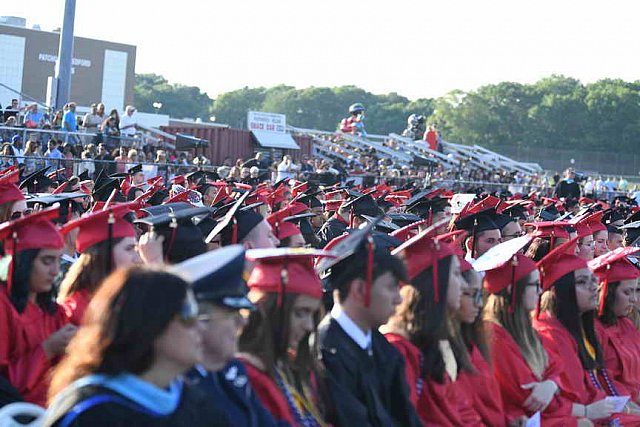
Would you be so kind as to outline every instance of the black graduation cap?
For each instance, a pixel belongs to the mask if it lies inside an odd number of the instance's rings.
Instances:
[[[640,221],[640,210],[638,210],[630,215],[625,219],[624,224],[629,224],[638,221]]]
[[[306,205],[310,208],[322,207],[321,201],[315,196],[321,192],[319,191],[315,191],[311,193],[304,193],[298,196],[296,199],[297,202],[302,203]]]
[[[280,185],[284,185],[286,181],[288,181],[291,179],[289,178],[283,178],[275,183],[272,188],[273,188],[273,190],[277,189]]]
[[[410,213],[388,213],[386,217],[389,217],[393,223],[397,225],[401,228],[411,224],[419,221],[422,219],[420,216]]]
[[[127,173],[130,175],[134,175],[134,174],[142,172],[143,168],[142,169],[142,164],[138,164],[128,169]]]
[[[107,201],[111,195],[114,189],[117,190],[115,197],[113,200],[115,202],[124,202],[127,200],[124,196],[120,191],[120,184],[119,179],[111,178],[103,182],[101,186],[94,189],[92,195],[95,201]]]
[[[184,202],[175,202],[173,203],[159,205],[155,206],[145,207],[139,210],[145,213],[149,216],[156,216],[170,213],[171,212],[176,212],[194,207],[190,203]]]
[[[432,199],[422,199],[412,204],[407,206],[405,209],[406,212],[416,214],[422,218],[427,219],[429,215],[433,216],[435,214],[440,212],[444,212],[449,202],[448,200],[440,197],[436,197]]]
[[[91,179],[89,175],[88,170],[85,169],[82,173],[77,176],[78,180],[81,181],[86,181]]]
[[[134,223],[138,224],[142,224],[153,230],[160,235],[164,237],[163,246],[163,251],[165,259],[170,263],[177,263],[203,253],[207,251],[207,247],[204,241],[204,237],[200,229],[196,225],[193,220],[194,217],[209,215],[210,210],[206,207],[195,207],[147,217],[135,220]]]
[[[220,305],[234,309],[253,309],[254,306],[247,297],[248,288],[243,278],[245,259],[245,249],[240,245],[232,245],[216,250],[207,252],[182,262],[174,266],[171,271],[179,275],[191,284],[195,296],[198,301]]]
[[[624,230],[623,234],[623,238],[626,246],[634,246],[638,245],[640,237],[640,220],[628,223],[620,227],[617,227],[621,230]]]
[[[498,228],[501,230],[508,224],[511,222],[515,222],[516,220],[517,219],[508,215],[501,214],[497,214],[492,217],[493,222],[498,226]]]
[[[372,233],[374,226],[383,218],[380,216],[362,228],[352,231],[348,236],[340,238],[334,246],[330,243],[324,248],[333,254],[336,258],[322,258],[316,266],[316,271],[323,277],[329,277],[329,291],[340,283],[339,277],[345,274],[350,273],[355,269],[361,269],[364,262],[364,273],[366,280],[365,305],[369,306],[371,288],[373,280],[373,270],[375,262],[380,262],[381,257],[392,257],[387,247],[387,238],[381,237],[382,233]],[[401,281],[407,278],[400,277]]]
[[[49,193],[37,194],[26,199],[27,206],[41,205],[44,207],[48,207],[58,203],[60,205],[59,209],[60,217],[53,222],[64,224],[70,220],[69,215],[70,212],[75,212],[80,215],[84,213],[84,210],[81,203],[74,200],[75,199],[81,199],[88,196],[84,193],[80,192],[69,192],[71,193],[48,194]]]
[[[29,193],[33,193],[44,192],[50,187],[55,185],[54,181],[48,178],[46,172],[48,169],[48,167],[44,167],[32,173],[27,176],[20,182],[19,187],[21,190],[26,188]]]
[[[161,188],[152,195],[147,201],[147,203],[153,206],[156,206],[162,204],[163,200],[169,197],[169,192],[166,188]]]
[[[625,218],[624,216],[619,210],[615,209],[609,209],[607,210],[606,210],[602,218],[602,222],[606,225],[619,221],[623,221]]]
[[[526,209],[522,204],[518,203],[514,203],[507,207],[502,211],[502,214],[511,216],[512,218],[526,220],[528,219],[528,213]]]
[[[205,239],[206,243],[210,243],[219,233],[221,236],[221,242],[223,246],[240,242],[251,230],[263,220],[262,216],[253,210],[242,211],[240,208],[250,193],[245,191],[236,201],[214,228]]]
[[[96,188],[102,186],[107,180],[111,179],[106,175],[105,168],[101,168],[103,169],[100,169],[94,181],[95,185]]]
[[[632,198],[625,195],[620,195],[622,196],[617,196],[612,199],[615,201],[619,201],[628,205],[633,206],[637,206],[637,204],[636,200]]]
[[[357,216],[368,215],[374,217],[376,217],[382,214],[381,208],[379,208],[370,194],[363,194],[365,195],[360,195],[351,200],[348,201],[343,204],[341,209],[348,209],[352,216],[359,215]]]
[[[395,237],[383,232],[379,232],[374,230],[372,234],[374,239],[374,242],[378,248],[383,248],[389,252],[399,246],[403,243],[403,241]]]
[[[374,230],[384,233],[390,233],[400,228],[400,227],[393,223],[385,220],[379,220],[374,227]],[[362,215],[364,219],[368,222],[372,222],[376,220],[376,218],[366,215]]]
[[[284,218],[284,221],[291,222],[297,225],[300,230],[301,234],[314,234],[313,228],[310,222],[310,218],[317,216],[312,213],[304,213],[302,214],[295,215]]]

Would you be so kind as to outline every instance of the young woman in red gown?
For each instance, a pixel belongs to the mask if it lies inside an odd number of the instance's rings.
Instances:
[[[638,403],[640,399],[640,332],[628,316],[637,300],[636,290],[637,280],[640,275],[640,270],[628,261],[627,257],[640,251],[639,247],[622,247],[603,255],[589,262],[589,266],[598,279],[600,290],[598,316],[596,323],[596,331],[603,350],[604,363],[620,395],[629,395],[632,402]]]
[[[627,404],[620,413],[614,413],[614,404],[605,398],[609,396],[621,396],[605,366],[602,349],[595,333],[594,319],[596,314],[597,300],[597,291],[596,280],[589,269],[585,260],[575,255],[576,237],[552,251],[538,263],[541,275],[543,293],[541,298],[539,315],[534,320],[534,327],[540,335],[544,347],[552,361],[562,366],[560,377],[560,395],[572,402],[572,414],[577,417],[584,417],[596,422],[615,423],[626,426],[633,425],[640,425],[640,417],[630,413],[635,409]]]
[[[477,413],[473,409],[464,385],[459,379],[461,371],[473,369],[470,359],[461,337],[453,327],[453,318],[460,305],[461,288],[466,285],[460,271],[460,262],[453,247],[435,238],[436,227],[432,226],[397,248],[393,253],[402,255],[407,267],[410,282],[401,288],[402,301],[387,324],[381,329],[388,341],[398,349],[405,359],[405,370],[411,398],[423,423],[427,425],[449,426],[482,425]]]

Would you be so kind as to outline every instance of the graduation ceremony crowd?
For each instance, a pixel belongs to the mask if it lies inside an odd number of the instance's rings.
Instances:
[[[542,197],[538,194],[455,193],[441,188],[396,187],[384,184],[368,187],[340,183],[327,187],[289,179],[248,184],[220,180],[218,175],[200,170],[165,181],[163,176],[147,180],[139,164],[121,173],[77,176],[60,180],[43,168],[25,176],[17,165],[0,172],[0,423],[13,421],[44,426],[501,426],[640,426],[640,304],[638,300],[640,210],[634,200],[622,196],[612,201]]]

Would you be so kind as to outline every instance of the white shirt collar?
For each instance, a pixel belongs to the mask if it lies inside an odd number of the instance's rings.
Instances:
[[[365,334],[349,317],[342,309],[339,304],[335,304],[332,309],[330,314],[331,316],[357,345],[364,350],[370,349],[371,345],[372,335],[370,330]]]

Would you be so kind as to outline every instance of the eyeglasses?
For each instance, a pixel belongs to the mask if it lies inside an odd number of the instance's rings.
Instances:
[[[23,211],[17,211],[12,213],[10,218],[11,220],[15,220],[27,215],[31,214],[34,211],[31,209],[26,209]]]
[[[186,297],[181,307],[179,312],[176,314],[176,318],[184,325],[188,327],[195,325],[198,319],[198,305],[196,301],[192,291],[188,289]]]
[[[521,237],[527,234],[526,231],[520,231],[522,232],[512,234],[508,234],[502,235],[502,240],[504,241],[505,238],[516,238]]]
[[[483,301],[483,295],[481,290],[479,289],[465,289],[462,291],[462,295],[469,298],[473,301],[474,305],[478,305],[476,306],[482,305]]]

